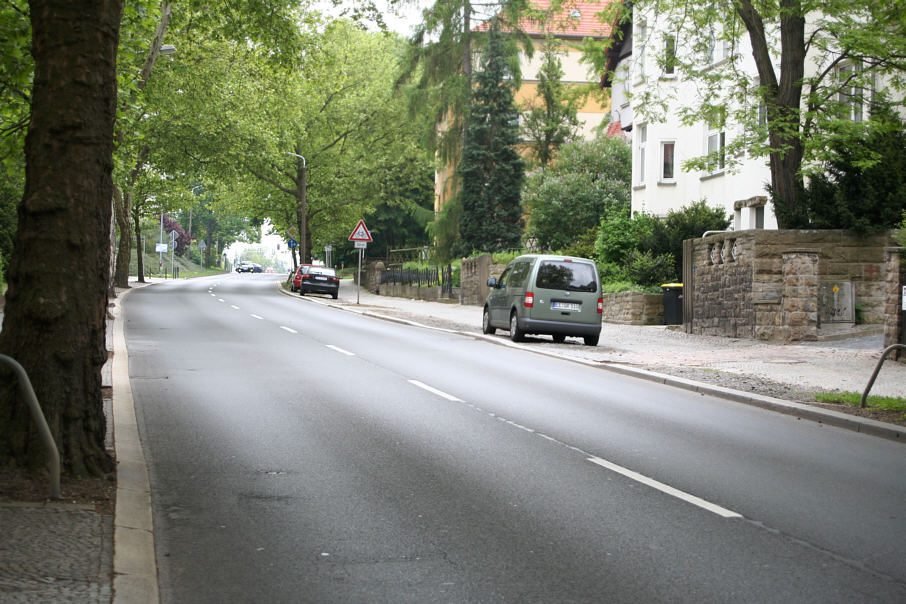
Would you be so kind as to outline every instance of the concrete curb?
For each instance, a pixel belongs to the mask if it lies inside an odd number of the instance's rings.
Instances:
[[[542,350],[481,334],[440,328],[368,310],[356,309],[339,304],[295,295],[278,286],[282,293],[322,305],[378,319],[480,339],[496,344],[520,349],[542,355],[578,363],[653,382],[745,404],[815,422],[900,442],[906,443],[906,427],[896,425],[794,402],[756,394],[748,393],[636,368],[597,362]]]
[[[159,593],[154,541],[149,478],[138,430],[129,376],[127,351],[120,305],[131,289],[120,293],[113,306],[114,352],[112,362],[112,401],[114,421],[114,442],[117,465],[117,489],[114,524],[114,592],[113,603],[118,604],[158,604]]]

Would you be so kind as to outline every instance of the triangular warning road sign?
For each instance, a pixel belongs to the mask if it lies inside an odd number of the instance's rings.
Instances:
[[[348,239],[351,241],[360,241],[371,242],[373,241],[372,237],[363,220],[360,220],[357,225]]]

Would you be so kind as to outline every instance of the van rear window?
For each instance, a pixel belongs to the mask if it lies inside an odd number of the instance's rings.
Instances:
[[[556,289],[581,292],[594,292],[598,289],[594,265],[581,262],[554,261],[544,260],[539,267],[536,282],[536,287],[546,289]]]

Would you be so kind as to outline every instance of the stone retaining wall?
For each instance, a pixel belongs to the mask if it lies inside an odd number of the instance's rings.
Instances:
[[[691,309],[686,309],[684,324],[690,333],[780,341],[815,340],[819,334],[823,317],[851,317],[856,304],[861,307],[865,323],[884,323],[887,318],[889,265],[885,250],[893,246],[890,232],[864,237],[843,230],[750,230],[715,234],[689,242],[684,264],[691,263],[691,284],[686,284],[686,297],[691,296]]]
[[[464,305],[475,305],[482,306],[490,290],[487,285],[487,281],[491,276],[499,277],[507,265],[494,264],[491,255],[484,254],[478,257],[463,259],[461,263],[460,280],[460,303]]]
[[[636,292],[603,293],[603,306],[602,321],[610,323],[637,325],[662,325],[664,320],[664,309],[663,294],[648,294]]]

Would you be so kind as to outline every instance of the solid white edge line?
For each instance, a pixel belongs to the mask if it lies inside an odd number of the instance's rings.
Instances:
[[[408,380],[408,382],[416,386],[441,397],[453,402],[465,402],[460,399],[452,395],[446,393],[416,380]]]
[[[638,482],[697,506],[725,518],[742,518],[742,515],[679,490],[618,465],[612,463],[597,457],[589,457],[588,461],[620,474]]]
[[[352,352],[348,351],[333,345],[324,345],[328,348],[335,351],[348,356],[354,356],[356,355]]]
[[[289,327],[283,326],[281,325],[280,327],[281,329],[294,334],[298,333],[297,331]]]

